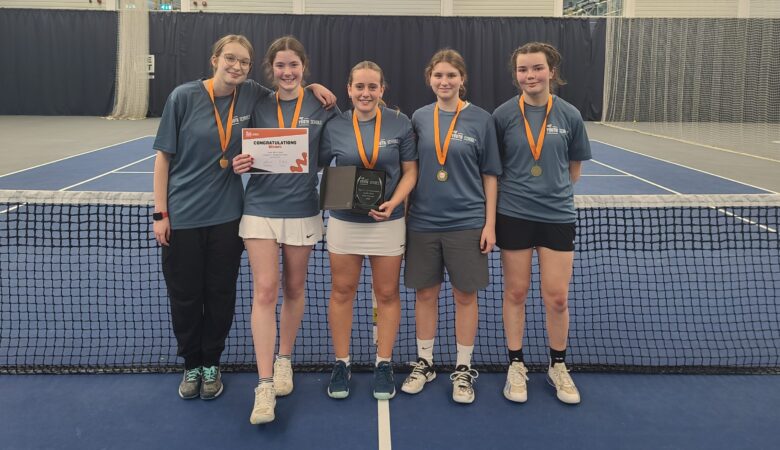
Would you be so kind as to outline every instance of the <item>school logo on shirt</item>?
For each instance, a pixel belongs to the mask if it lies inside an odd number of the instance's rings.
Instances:
[[[395,138],[393,139],[380,139],[379,143],[379,147],[385,147],[389,145],[398,145],[399,143],[399,139]]]
[[[322,126],[323,122],[321,120],[317,120],[301,116],[299,119],[298,123],[298,127]]]
[[[241,122],[245,122],[249,120],[250,119],[250,115],[247,115],[243,116],[234,116],[232,122],[233,125],[237,125]]]
[[[473,143],[472,144],[477,142],[476,138],[469,136],[464,134],[458,130],[454,130],[452,135],[451,140],[456,141],[471,143]]]
[[[558,126],[552,124],[548,124],[546,130],[546,134],[549,135],[565,135],[569,132],[567,130],[563,128],[559,128]]]

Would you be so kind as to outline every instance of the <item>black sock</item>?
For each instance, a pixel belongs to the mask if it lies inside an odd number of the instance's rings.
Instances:
[[[564,363],[565,361],[566,349],[560,350],[555,350],[551,348],[550,349],[550,354],[551,366],[560,363]]]
[[[509,358],[509,362],[510,364],[514,362],[523,362],[523,355],[522,348],[518,350],[513,350],[509,349],[508,352]]]

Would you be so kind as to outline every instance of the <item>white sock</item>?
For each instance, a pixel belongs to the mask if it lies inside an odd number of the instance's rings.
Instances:
[[[456,367],[462,365],[466,366],[470,368],[472,355],[473,354],[474,346],[468,346],[462,345],[458,343],[457,346],[457,358]]]
[[[382,362],[390,362],[391,360],[391,358],[386,358],[380,357],[377,355],[376,357],[375,366],[377,366]]]
[[[347,357],[343,358],[336,358],[336,361],[340,361],[344,362],[347,367],[351,366],[350,365],[350,356],[348,355]]]
[[[416,340],[417,344],[418,357],[425,359],[431,366],[433,363],[433,350],[435,338],[427,340],[418,339]]]

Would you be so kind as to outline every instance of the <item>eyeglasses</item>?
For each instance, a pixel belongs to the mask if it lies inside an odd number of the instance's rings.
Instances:
[[[247,69],[251,67],[253,63],[248,59],[238,59],[235,55],[229,54],[223,54],[224,59],[227,64],[232,66],[239,62],[241,69]]]

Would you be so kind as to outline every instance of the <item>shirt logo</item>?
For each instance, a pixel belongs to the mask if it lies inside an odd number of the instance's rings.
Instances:
[[[241,122],[245,122],[249,120],[250,119],[250,115],[247,115],[243,116],[234,116],[232,122],[233,125],[237,125]]]
[[[476,138],[463,134],[463,133],[456,129],[457,130],[454,130],[452,135],[451,140],[455,141],[471,143],[472,144],[477,142]]]
[[[546,130],[546,134],[549,135],[565,135],[569,132],[567,130],[563,128],[559,128],[558,126],[552,124],[548,124]]]
[[[379,143],[379,147],[385,147],[391,145],[398,145],[399,143],[399,139],[395,138],[393,139],[380,139]]]
[[[305,117],[299,117],[298,126],[301,127],[322,126],[323,122],[321,120],[317,120]]]

